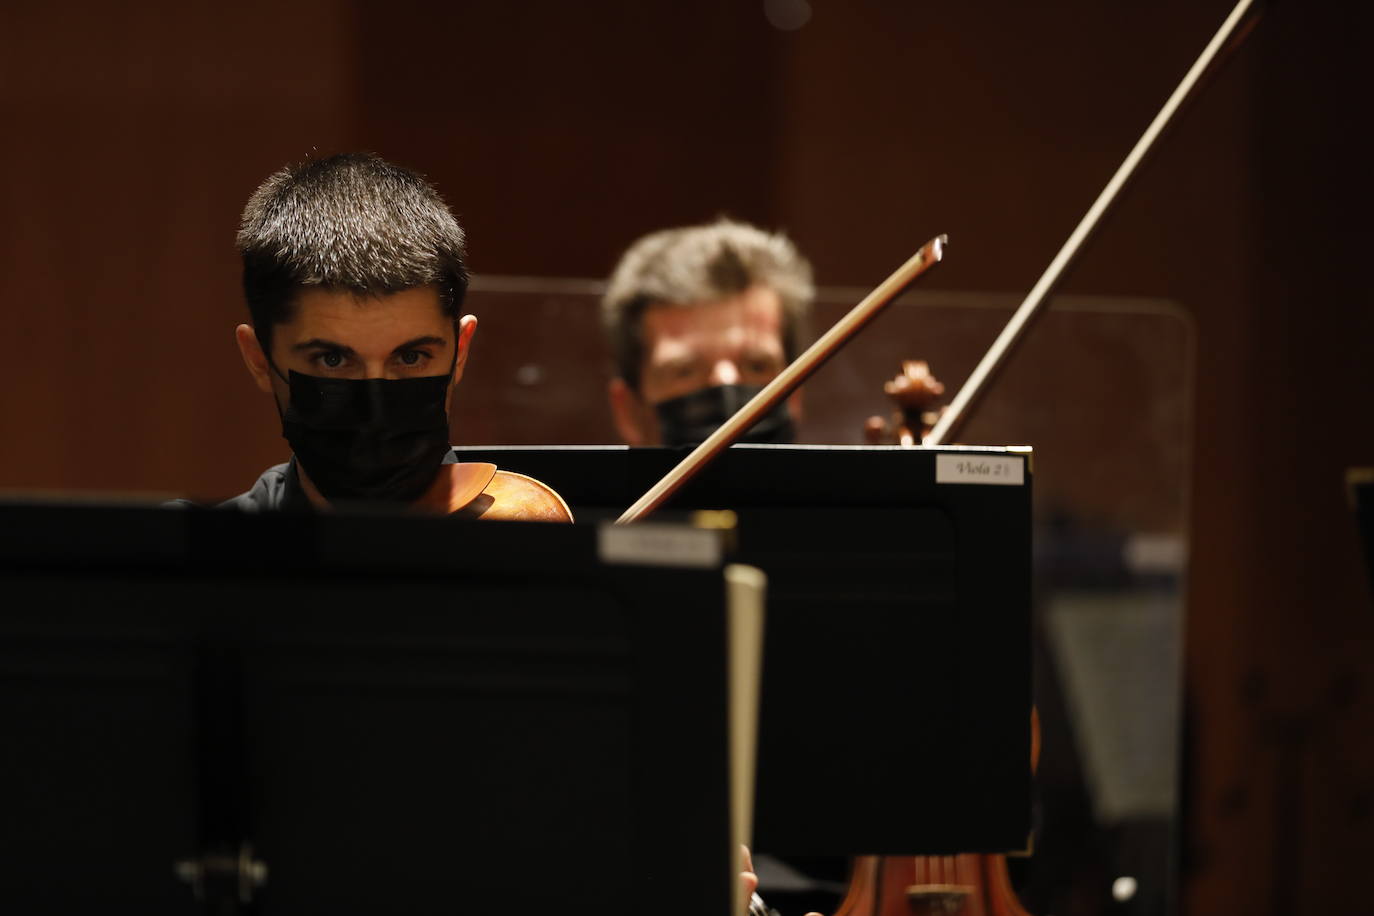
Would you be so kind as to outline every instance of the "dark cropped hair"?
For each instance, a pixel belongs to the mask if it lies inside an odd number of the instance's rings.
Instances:
[[[435,283],[445,312],[456,319],[468,285],[463,231],[435,189],[422,176],[370,154],[346,153],[293,165],[274,173],[253,193],[244,209],[236,243],[243,260],[243,288],[258,340],[269,353],[274,325],[289,321],[295,298],[301,289],[314,286],[377,296]]]
[[[634,390],[639,391],[644,348],[641,332],[643,312],[651,306],[662,305],[689,308],[731,297],[757,285],[772,289],[781,300],[784,356],[790,362],[798,355],[807,335],[814,289],[810,264],[786,236],[723,218],[710,224],[661,230],[640,238],[624,253],[609,281],[601,303],[602,323],[614,362],[614,371]]]

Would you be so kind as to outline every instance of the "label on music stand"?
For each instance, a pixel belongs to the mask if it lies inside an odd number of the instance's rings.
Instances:
[[[942,484],[974,484],[1024,486],[1025,459],[1021,456],[995,456],[980,454],[941,454],[936,457],[936,482]]]
[[[636,523],[623,525],[601,525],[598,535],[598,554],[601,561],[608,564],[655,565],[695,568],[718,566],[722,561],[722,544],[718,532],[681,525],[656,523]]]

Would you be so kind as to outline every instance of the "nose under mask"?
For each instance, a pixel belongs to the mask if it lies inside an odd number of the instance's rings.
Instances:
[[[763,389],[761,386],[731,384],[704,388],[654,405],[660,428],[663,444],[669,446],[696,445],[703,441]],[[736,441],[746,443],[788,444],[795,440],[795,429],[788,404],[785,399],[759,420]]]
[[[357,500],[396,502],[414,501],[428,488],[450,450],[447,401],[457,358],[456,352],[446,375],[399,379],[353,379],[316,377],[291,370],[286,378],[291,396],[285,410],[278,405],[283,434],[310,479],[325,498],[334,501]]]
[[[450,376],[403,379],[328,379],[290,371],[290,403],[282,413],[283,434],[319,492],[329,500],[370,500],[404,502],[418,498],[431,483],[450,448],[446,400]]]

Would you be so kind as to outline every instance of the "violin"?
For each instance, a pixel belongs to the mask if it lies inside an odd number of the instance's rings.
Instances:
[[[898,405],[891,421],[875,416],[864,425],[869,441],[936,446],[943,444],[970,412],[970,408],[1042,310],[1049,293],[1166,126],[1205,73],[1212,68],[1223,48],[1234,47],[1247,32],[1237,31],[1249,13],[1252,0],[1240,0],[1147,129],[960,390],[953,403],[940,412],[930,409],[944,387],[934,380],[924,362],[906,361],[901,375],[885,384],[884,390]],[[1005,855],[960,854],[940,856],[868,856],[855,859],[849,888],[835,916],[956,916],[1028,916],[1010,884]],[[1032,770],[1038,761],[1040,741],[1038,715],[1031,708]]]
[[[872,432],[880,437],[894,433],[897,440],[917,444],[917,429],[923,445],[937,446],[947,441],[971,412],[971,408],[1044,307],[1051,292],[1181,106],[1208,72],[1243,40],[1255,21],[1249,17],[1254,0],[1239,1],[1095,200],[947,408],[927,432],[925,421],[929,407],[920,402],[937,388],[928,368],[914,364],[891,383],[891,394],[899,397],[898,424],[877,421]],[[1026,914],[1011,890],[1004,856],[970,855],[868,858],[856,859],[851,886],[836,916],[892,916],[931,913],[977,916],[1022,916]],[[620,524],[640,519],[656,509],[739,436],[789,394],[921,273],[941,259],[946,238],[941,236],[928,242],[911,260],[885,281],[620,516]],[[1038,721],[1032,708],[1032,758],[1038,753]],[[899,400],[908,396],[914,417]]]
[[[863,856],[853,860],[849,887],[834,916],[1029,916],[1012,887],[1005,855],[967,853],[937,856]],[[864,433],[868,444],[894,444],[910,448],[927,440],[942,414],[939,403],[945,390],[925,361],[905,360],[900,374],[884,383],[883,390],[897,408],[889,419],[874,415],[865,422]],[[1038,761],[1039,747],[1038,716],[1032,708],[1032,770]]]

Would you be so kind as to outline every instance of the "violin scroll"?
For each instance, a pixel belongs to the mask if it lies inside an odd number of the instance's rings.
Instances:
[[[930,370],[928,363],[922,360],[903,360],[901,373],[884,383],[883,392],[894,402],[896,409],[889,419],[873,415],[864,422],[865,442],[870,445],[895,444],[908,447],[919,445],[939,420],[943,409],[940,405],[946,388]]]

